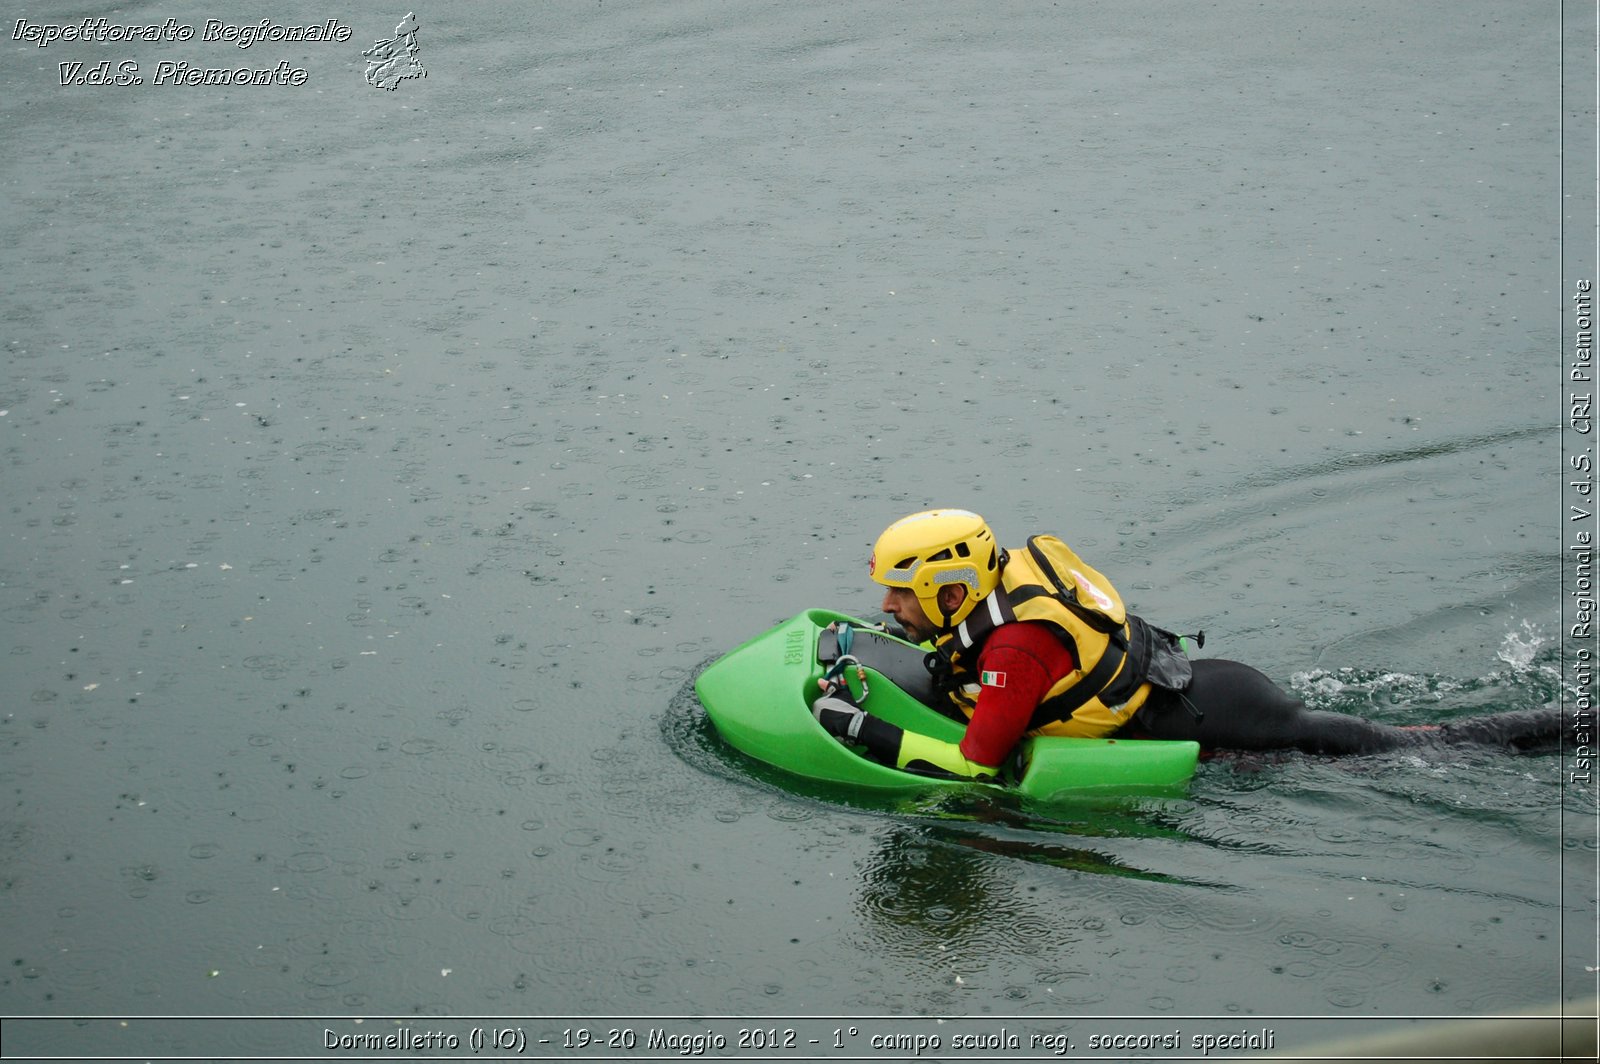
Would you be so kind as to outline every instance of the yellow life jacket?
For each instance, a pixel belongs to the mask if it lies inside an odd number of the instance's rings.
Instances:
[[[978,603],[961,624],[935,638],[936,677],[957,709],[970,718],[975,708],[980,687],[974,674],[983,644],[996,627],[1027,620],[1046,624],[1074,656],[1075,671],[1060,679],[1048,690],[1029,722],[1030,733],[1096,737],[1110,733],[1125,724],[1150,695],[1152,672],[1164,685],[1180,689],[1188,682],[1188,661],[1177,648],[1177,638],[1128,613],[1122,599],[1109,580],[1082,561],[1070,547],[1052,535],[1030,537],[1026,548],[1003,552],[1000,586]]]

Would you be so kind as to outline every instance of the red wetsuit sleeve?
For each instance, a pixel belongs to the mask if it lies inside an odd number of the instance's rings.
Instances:
[[[987,766],[999,766],[1027,732],[1032,714],[1052,686],[1076,667],[1071,652],[1050,630],[1037,623],[1020,622],[1001,626],[987,640],[978,661],[979,694],[973,714],[959,748],[968,760]]]

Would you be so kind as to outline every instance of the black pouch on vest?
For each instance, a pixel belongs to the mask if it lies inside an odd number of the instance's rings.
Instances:
[[[1192,679],[1192,664],[1180,645],[1180,636],[1150,624],[1131,614],[1128,618],[1130,633],[1130,655],[1135,660],[1129,661],[1135,675],[1141,675],[1155,687],[1181,692],[1188,687]]]

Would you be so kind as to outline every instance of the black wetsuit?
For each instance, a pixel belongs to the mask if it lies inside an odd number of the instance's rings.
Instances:
[[[1290,749],[1325,755],[1365,754],[1433,743],[1467,743],[1523,749],[1555,747],[1561,738],[1562,715],[1559,709],[1531,710],[1468,718],[1439,725],[1401,727],[1378,723],[1345,713],[1311,710],[1251,666],[1223,659],[1194,659],[1192,681],[1182,693],[1156,689],[1121,734],[1128,737],[1196,740],[1203,749],[1265,750]]]

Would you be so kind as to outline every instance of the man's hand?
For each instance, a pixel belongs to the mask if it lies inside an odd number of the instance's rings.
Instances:
[[[867,717],[866,713],[857,706],[841,698],[826,694],[813,702],[813,715],[829,734],[842,741],[857,741],[861,728]]]

